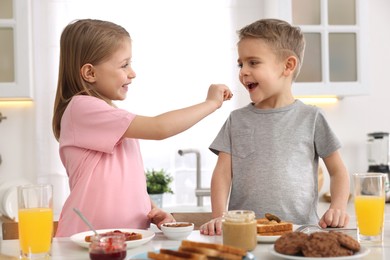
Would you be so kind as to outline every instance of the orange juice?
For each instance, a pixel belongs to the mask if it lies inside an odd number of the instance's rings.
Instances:
[[[358,227],[359,229],[359,233],[366,236],[376,236],[381,234],[384,219],[385,197],[383,196],[355,196],[355,209]]]
[[[19,221],[19,236],[21,251],[26,254],[32,253],[33,254],[45,253],[50,251],[51,242],[53,230],[53,212],[51,208],[31,208],[29,209],[19,209],[18,213]]]

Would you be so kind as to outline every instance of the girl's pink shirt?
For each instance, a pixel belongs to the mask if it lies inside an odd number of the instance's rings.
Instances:
[[[60,157],[69,177],[70,193],[63,207],[59,221],[56,236],[60,237],[69,236],[89,229],[73,210],[73,208],[78,208],[92,224],[95,229],[105,229],[128,228],[146,229],[151,225],[147,215],[151,209],[150,199],[147,193],[143,162],[140,151],[138,139],[124,138],[122,137],[135,115],[124,110],[112,107],[102,100],[95,97],[79,95],[72,98],[63,115],[61,123],[60,146]]]

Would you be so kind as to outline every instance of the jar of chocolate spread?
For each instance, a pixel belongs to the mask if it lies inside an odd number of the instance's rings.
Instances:
[[[251,251],[256,247],[257,243],[257,223],[255,218],[255,214],[253,211],[245,210],[234,210],[226,212],[223,216],[222,231],[223,240],[223,244],[239,247]]]

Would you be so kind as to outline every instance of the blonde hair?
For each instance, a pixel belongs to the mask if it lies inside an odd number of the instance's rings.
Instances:
[[[252,38],[258,38],[263,40],[268,43],[270,47],[274,50],[279,59],[284,59],[292,55],[296,57],[298,62],[297,67],[295,71],[293,76],[293,80],[295,80],[299,73],[300,69],[302,65],[304,55],[305,43],[304,37],[299,27],[295,27],[286,22],[282,20],[274,19],[262,19],[248,25],[244,27],[238,31],[239,39],[240,41],[245,38],[251,37]]]
[[[83,79],[80,71],[83,65],[88,64],[96,65],[107,60],[117,50],[125,38],[130,38],[129,33],[122,27],[111,22],[91,19],[75,20],[65,27],[62,33],[60,41],[60,50],[59,69],[57,89],[54,106],[54,111],[52,123],[53,132],[56,139],[59,140],[61,127],[61,119],[66,108],[73,96],[78,95],[88,95],[97,97],[103,99],[108,103],[112,102],[103,97],[96,91],[92,88],[91,84]]]

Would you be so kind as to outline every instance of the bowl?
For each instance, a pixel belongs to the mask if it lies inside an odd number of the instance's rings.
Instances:
[[[168,239],[175,240],[182,240],[188,237],[194,229],[194,224],[189,222],[174,222],[170,223],[165,223],[161,225],[161,229],[164,234]]]

